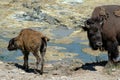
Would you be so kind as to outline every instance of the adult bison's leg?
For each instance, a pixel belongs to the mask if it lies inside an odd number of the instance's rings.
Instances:
[[[28,70],[28,60],[29,52],[25,51],[23,51],[24,58],[23,56],[24,60],[24,62],[23,66],[25,70]]]
[[[119,56],[118,43],[117,41],[108,41],[107,44],[108,56],[110,62],[114,62],[113,63],[118,61]]]

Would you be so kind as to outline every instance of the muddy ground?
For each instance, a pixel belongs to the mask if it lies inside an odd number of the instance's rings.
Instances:
[[[81,28],[81,27],[86,19],[89,18],[93,10],[96,6],[103,5],[119,5],[120,1],[118,0],[85,0],[82,2],[78,2],[78,0],[0,0],[0,61],[0,80],[53,80],[104,80],[120,80],[120,68],[115,66],[110,66],[108,70],[105,66],[107,62],[101,59],[97,59],[96,59],[95,63],[90,59],[88,55],[95,56],[99,58],[99,55],[106,55],[106,52],[94,51],[93,51],[89,48],[88,41],[86,34]],[[22,57],[23,57],[21,52],[19,51],[9,52],[7,49],[8,41],[12,38],[18,35],[20,31],[25,28],[30,28],[41,32],[50,38],[50,42],[48,44],[47,50],[45,58],[45,64],[44,73],[43,75],[35,74],[34,71],[35,63],[35,59],[31,54],[30,57],[29,66],[30,68],[28,72],[25,72],[22,68],[23,61]],[[83,58],[82,57],[84,58],[83,54],[86,54],[88,57],[85,57],[85,63]],[[83,53],[82,55],[78,53]],[[80,50],[77,49],[82,49]]]

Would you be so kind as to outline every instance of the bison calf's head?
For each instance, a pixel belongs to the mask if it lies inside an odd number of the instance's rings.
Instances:
[[[89,40],[89,44],[92,49],[95,50],[100,49],[101,51],[102,47],[103,44],[102,41],[101,26],[101,23],[97,20],[91,19],[87,19],[89,20],[85,21],[85,26],[83,28],[86,32],[87,30],[87,35]]]
[[[9,44],[7,48],[9,51],[16,50],[17,50],[17,46],[15,40],[15,38],[12,38],[9,42]]]

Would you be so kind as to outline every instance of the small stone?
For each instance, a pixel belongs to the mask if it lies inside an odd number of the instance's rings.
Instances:
[[[19,73],[24,74],[26,73],[23,71]]]
[[[114,68],[113,67],[112,72],[115,72],[117,70]]]
[[[16,69],[14,69],[8,72],[12,73],[17,73],[19,71]]]
[[[65,76],[61,76],[61,79],[63,80],[67,80],[67,77]]]
[[[47,64],[44,66],[49,68],[54,66],[51,64]]]
[[[2,60],[1,62],[0,60],[0,64],[3,64]]]
[[[95,66],[95,69],[98,71],[102,71],[104,67],[99,66]]]
[[[52,74],[54,75],[58,75],[62,72],[59,70],[55,70],[57,71],[53,71]]]
[[[120,80],[120,78],[116,79],[119,80]]]

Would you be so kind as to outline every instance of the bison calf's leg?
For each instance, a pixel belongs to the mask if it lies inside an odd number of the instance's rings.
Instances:
[[[24,58],[24,62],[23,66],[25,70],[28,70],[28,60],[29,52],[25,51],[23,51]]]
[[[35,56],[36,60],[36,66],[35,73],[37,73],[39,67],[40,59],[41,61],[39,54],[39,52],[36,52],[32,54]]]
[[[45,52],[45,51],[43,52],[41,52],[41,73],[39,74],[43,74],[44,60]]]
[[[45,38],[42,39],[42,44],[40,49],[41,55],[41,74],[43,74],[44,61],[44,57],[46,52],[47,44],[47,40],[46,42]]]

